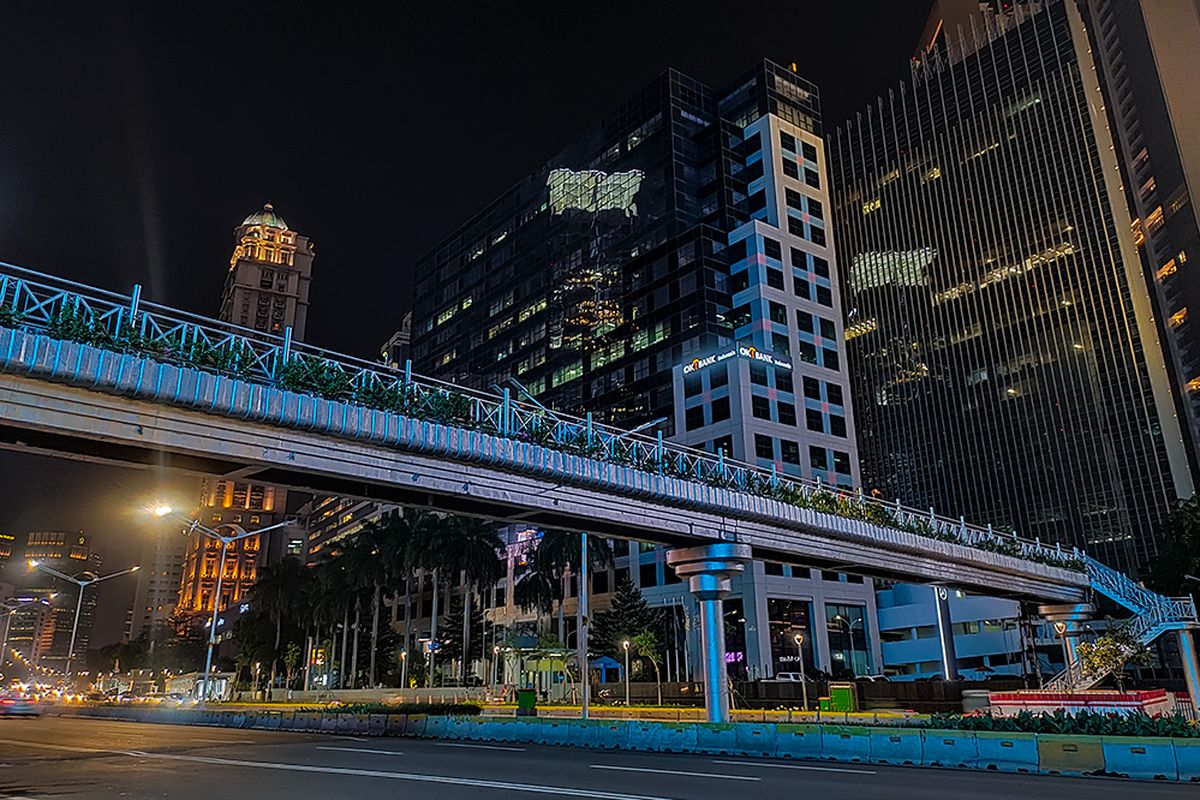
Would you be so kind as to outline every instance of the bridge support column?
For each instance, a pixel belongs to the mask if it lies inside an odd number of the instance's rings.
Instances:
[[[722,542],[709,545],[668,551],[667,563],[674,568],[677,576],[688,581],[690,590],[699,602],[706,712],[708,722],[729,722],[729,689],[725,658],[723,600],[731,593],[731,576],[742,571],[751,559],[751,548],[747,545]]]
[[[938,630],[941,646],[941,651],[944,679],[948,681],[954,681],[960,678],[954,640],[949,600],[950,588],[943,586],[933,586]]]
[[[1065,666],[1070,669],[1079,663],[1078,647],[1082,637],[1082,624],[1095,617],[1095,607],[1089,602],[1069,605],[1043,605],[1038,607],[1039,614],[1048,621],[1052,622],[1061,641],[1064,655]]]
[[[1197,654],[1196,637],[1191,630],[1184,629],[1178,631],[1179,649],[1186,686],[1190,702],[1194,709],[1200,712],[1200,659]]]

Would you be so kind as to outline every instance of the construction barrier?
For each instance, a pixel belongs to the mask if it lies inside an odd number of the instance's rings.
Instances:
[[[1179,771],[1173,742],[1170,738],[1152,739],[1133,737],[1103,737],[1101,744],[1103,752],[1105,774],[1149,780],[1177,780]]]
[[[921,730],[895,729],[871,729],[869,735],[869,760],[876,763],[899,765],[922,765],[923,740]]]
[[[922,730],[922,763],[927,766],[955,767],[960,768],[973,768],[977,766],[978,754],[976,739],[972,731],[931,730]]]
[[[1009,772],[1037,773],[1040,769],[1039,764],[1038,739],[1036,734],[1028,733],[979,731],[974,733],[978,754],[977,768]]]
[[[1105,770],[1104,753],[1100,737],[1047,734],[1038,734],[1039,771],[1053,774],[1074,775],[1101,774]]]
[[[659,722],[640,720],[457,717],[426,715],[356,715],[307,712],[250,714],[230,711],[86,707],[65,712],[93,718],[226,727],[244,727],[313,732],[333,732],[481,741],[518,742],[648,751],[757,756],[902,765],[916,765],[1064,775],[1112,775],[1144,780],[1200,782],[1200,739],[1117,737],[879,727],[828,724]]]

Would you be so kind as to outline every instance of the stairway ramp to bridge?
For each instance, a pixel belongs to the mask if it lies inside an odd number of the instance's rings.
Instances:
[[[1081,554],[1092,589],[1133,613],[1127,622],[1132,636],[1141,646],[1148,646],[1161,636],[1169,632],[1200,629],[1196,606],[1192,597],[1170,597],[1159,594],[1132,580],[1126,575],[1103,564],[1088,556]],[[1048,681],[1043,688],[1053,691],[1082,691],[1092,688],[1109,676],[1112,672],[1086,671],[1078,658],[1061,672]]]

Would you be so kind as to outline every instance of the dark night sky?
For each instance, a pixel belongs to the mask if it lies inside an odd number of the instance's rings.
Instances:
[[[241,3],[43,4],[20,1],[0,13],[0,259],[121,292],[140,281],[148,298],[207,314],[216,313],[234,225],[269,198],[293,228],[311,237],[317,246],[307,340],[330,349],[367,356],[394,330],[410,301],[412,264],[421,253],[660,71],[671,66],[713,85],[725,85],[761,56],[789,63],[820,86],[828,130],[903,78],[930,1],[744,2],[563,3],[537,2],[393,4],[395,16],[351,4]],[[86,527],[95,534],[114,569],[136,560],[142,528],[123,515],[119,497],[153,495],[156,476],[3,453],[0,464],[8,501],[0,508],[0,528]],[[97,642],[116,640],[133,581],[106,589]],[[194,482],[171,475],[163,491],[194,495]]]

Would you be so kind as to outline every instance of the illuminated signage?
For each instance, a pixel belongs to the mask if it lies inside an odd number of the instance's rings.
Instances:
[[[569,209],[595,213],[610,210],[623,211],[626,217],[636,216],[638,212],[634,199],[640,189],[644,174],[640,169],[610,174],[596,170],[578,171],[562,168],[550,171],[547,183],[551,213],[558,215]]]
[[[728,350],[701,358],[696,358],[683,365],[683,373],[687,375],[725,361],[730,358],[737,357],[768,364],[772,366],[790,370],[792,366],[790,362],[776,357],[772,354],[758,350],[755,346],[740,344]]]

